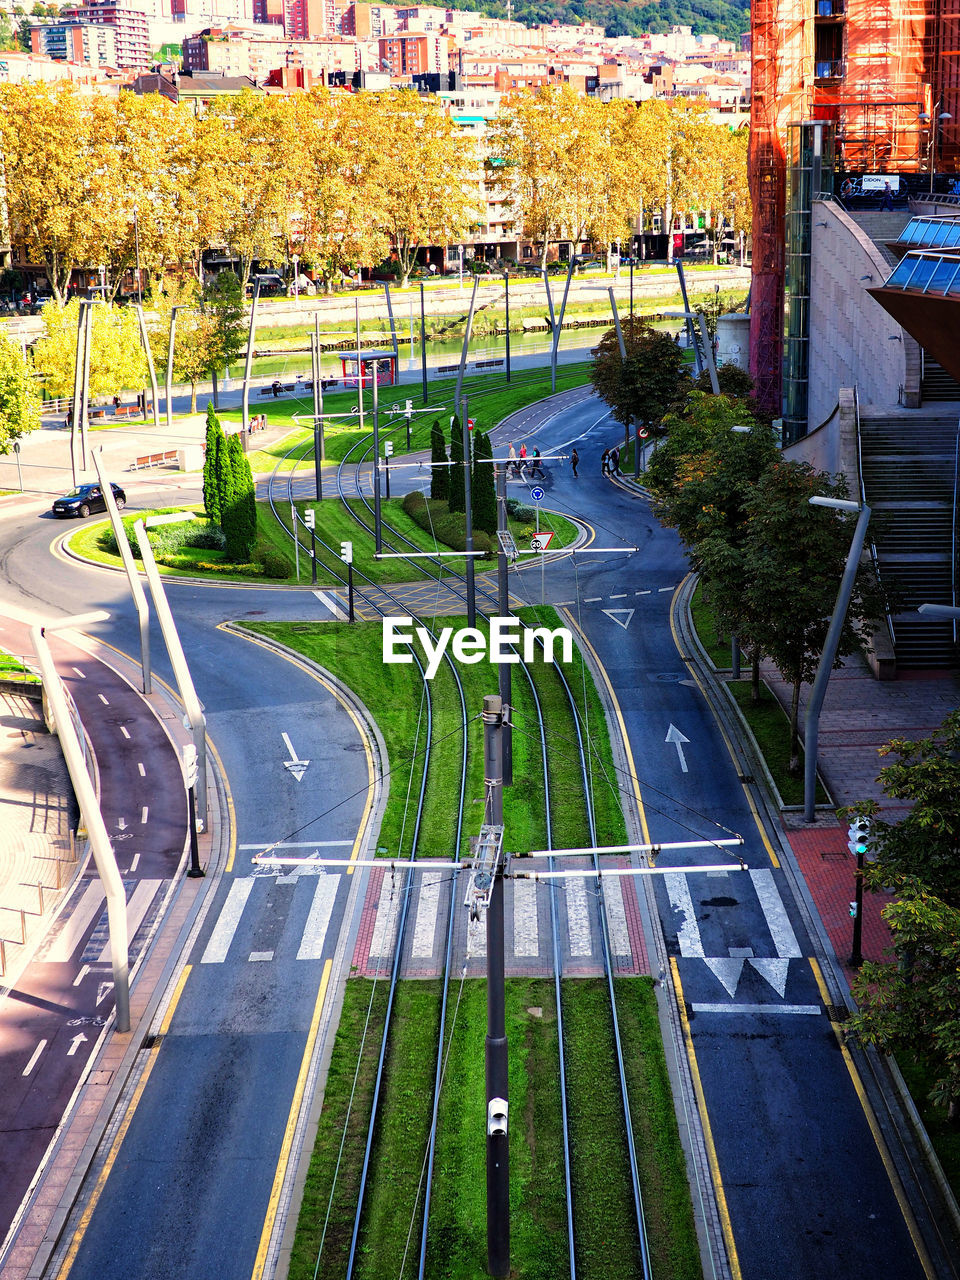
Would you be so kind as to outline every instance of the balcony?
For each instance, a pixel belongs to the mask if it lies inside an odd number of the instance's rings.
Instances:
[[[815,79],[819,81],[826,80],[838,80],[843,78],[843,64],[842,60],[818,60],[815,64]]]
[[[815,9],[815,17],[827,19],[840,19],[845,17],[845,6],[846,0],[816,0]]]

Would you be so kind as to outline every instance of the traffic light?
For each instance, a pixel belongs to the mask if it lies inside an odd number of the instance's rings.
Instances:
[[[394,446],[393,442],[388,440],[384,444],[384,451],[385,457],[389,457],[393,455],[394,451]]]
[[[348,565],[352,564],[353,556],[353,552],[352,541],[341,541],[340,546],[340,557],[343,562]]]
[[[859,913],[857,901],[851,901],[849,904],[849,914],[852,919],[856,919]]]
[[[306,527],[312,530],[315,529],[316,523],[316,513],[314,508],[305,508],[303,519]]]
[[[866,818],[856,818],[849,824],[848,833],[848,850],[860,860],[868,851],[868,844],[869,824]]]

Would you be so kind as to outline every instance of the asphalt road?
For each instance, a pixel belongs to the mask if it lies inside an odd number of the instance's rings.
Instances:
[[[906,1280],[926,1274],[849,1059],[841,1051],[830,1020],[830,999],[817,980],[822,960],[769,839],[761,831],[723,739],[673,642],[668,606],[687,566],[675,538],[653,521],[644,502],[600,476],[599,453],[618,433],[599,403],[586,398],[526,439],[547,454],[576,442],[582,461],[578,480],[565,462],[548,465],[544,506],[582,516],[596,529],[595,543],[618,552],[565,558],[541,574],[535,567],[512,576],[516,596],[566,605],[595,650],[616,694],[628,734],[647,828],[653,841],[704,840],[741,832],[748,869],[663,878],[654,890],[673,981],[689,1032],[690,1061],[701,1082],[734,1272],[748,1280],[807,1280],[811,1275],[874,1274]],[[250,855],[267,841],[334,840],[351,847],[362,821],[364,779],[370,770],[355,725],[311,674],[217,628],[218,622],[245,616],[328,617],[312,593],[171,584],[169,595],[236,809],[237,849],[190,949],[189,969],[163,1037],[144,1057],[140,1078],[144,1086],[119,1153],[105,1152],[110,1170],[70,1259],[73,1278],[249,1276],[267,1248],[279,1196],[275,1173],[313,1037],[323,1034],[324,976],[339,944],[350,884],[317,888],[326,877],[254,875]],[[74,610],[102,605],[115,613],[101,635],[129,653],[138,652],[135,620],[117,576],[56,560],[37,578],[50,528],[5,520],[3,576],[38,608]],[[730,860],[711,850],[661,857],[661,865]],[[310,763],[300,783],[285,765],[290,749]],[[159,633],[153,640],[159,674],[169,677]]]

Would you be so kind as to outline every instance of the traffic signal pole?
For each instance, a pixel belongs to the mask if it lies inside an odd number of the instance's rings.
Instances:
[[[509,613],[508,562],[501,535],[509,530],[506,503],[506,464],[495,464],[495,478],[497,505],[498,550],[498,613],[500,617],[507,617]],[[500,662],[498,666],[498,689],[503,708],[512,706],[512,664]],[[502,734],[503,776],[504,785],[513,785],[512,757],[512,730],[509,723],[504,726]]]
[[[505,1021],[504,916],[504,885],[502,860],[498,859],[486,913],[487,977],[487,1033],[485,1043],[485,1072],[487,1115],[486,1163],[488,1273],[495,1277],[508,1277],[510,1269],[508,1090],[508,1050]],[[484,697],[484,763],[485,785],[488,801],[486,820],[489,825],[503,827],[502,704],[499,694]]]
[[[468,626],[472,628],[476,627],[475,574],[474,557],[470,554],[473,550],[472,492],[472,458],[471,441],[467,413],[467,399],[463,398],[462,406],[461,426],[464,458],[465,539],[466,561],[466,597]]]

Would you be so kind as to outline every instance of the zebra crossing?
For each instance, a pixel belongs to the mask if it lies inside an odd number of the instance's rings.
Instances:
[[[86,965],[109,963],[111,958],[106,900],[101,881],[98,877],[87,881],[72,910],[60,918],[58,925],[38,952],[37,960],[48,963],[69,963],[83,944],[80,963]],[[139,879],[123,881],[127,902],[127,922],[130,964],[134,963],[144,946],[162,899],[162,892],[169,882],[161,879]]]
[[[347,875],[265,876],[259,868],[256,873],[233,877],[198,948],[200,966],[230,963],[263,963],[293,956],[299,961],[320,959],[332,949],[339,929],[338,896],[345,902]],[[406,871],[372,870],[359,906],[352,966],[357,973],[382,975],[393,961],[402,910],[408,907],[402,971],[414,977],[440,973],[446,946],[452,883],[450,873],[425,871],[407,881]],[[506,959],[511,972],[552,972],[553,946],[550,931],[550,888],[532,880],[507,880],[505,888]],[[572,879],[556,890],[564,963],[573,972],[598,972],[602,964],[596,889],[589,882]],[[605,901],[611,950],[618,972],[647,972],[634,884],[606,882]],[[474,963],[482,970],[486,955],[485,923],[469,921],[460,884],[453,893],[455,963]],[[276,941],[270,950],[255,946],[257,921],[272,911]],[[275,891],[280,884],[287,894],[281,899]]]

